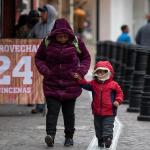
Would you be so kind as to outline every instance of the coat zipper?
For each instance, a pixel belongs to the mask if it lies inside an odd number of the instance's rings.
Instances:
[[[62,68],[62,64],[60,63],[59,67],[60,65],[60,70]],[[60,51],[61,56],[62,56],[62,47]],[[61,57],[61,58],[62,58],[63,57]]]
[[[102,88],[103,84],[102,82],[102,85],[100,89],[100,113],[102,116],[102,99],[103,87]]]

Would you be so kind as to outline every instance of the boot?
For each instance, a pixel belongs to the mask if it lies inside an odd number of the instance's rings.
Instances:
[[[106,148],[110,148],[112,142],[112,138],[108,137],[106,137],[104,141],[105,143]]]
[[[73,138],[65,138],[64,146],[70,147],[68,146],[73,146],[74,142],[73,143]]]
[[[104,146],[104,142],[103,138],[99,138],[101,139],[98,139],[98,147],[99,147],[103,148]]]
[[[54,137],[50,136],[52,135],[47,135],[45,138],[45,143],[46,143],[48,147],[53,147],[54,145]]]

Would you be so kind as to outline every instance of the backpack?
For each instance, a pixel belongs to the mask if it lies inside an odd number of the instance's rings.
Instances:
[[[79,47],[79,44],[77,36],[76,35],[73,41],[73,44],[76,49],[77,53],[80,54],[82,53]],[[48,36],[46,36],[45,40],[44,38],[44,43],[46,47],[47,48],[50,42],[50,39],[49,41]]]

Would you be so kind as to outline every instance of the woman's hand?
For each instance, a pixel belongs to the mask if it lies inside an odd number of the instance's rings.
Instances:
[[[82,80],[81,76],[77,73],[74,73],[73,77],[78,80]]]

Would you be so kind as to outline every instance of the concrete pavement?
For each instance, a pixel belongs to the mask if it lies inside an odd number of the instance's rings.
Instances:
[[[45,131],[45,116],[40,115],[42,114],[34,115],[30,114],[31,108],[26,106],[6,106],[0,105],[0,150],[35,150],[48,149],[44,143]],[[130,150],[128,149],[137,150],[149,150],[150,145],[149,141],[150,133],[150,122],[137,121],[138,113],[130,113],[126,111],[128,105],[120,105],[118,112],[118,117],[122,124],[123,124],[123,128],[118,142],[116,150]],[[89,93],[87,91],[83,91],[82,95],[78,98],[76,105],[76,130],[74,138],[75,143],[73,147],[67,149],[76,150],[87,150],[88,147],[94,136],[93,117],[91,113],[91,105]],[[64,150],[67,148],[63,146],[64,139],[63,126],[63,120],[61,112],[60,114],[57,128],[58,128],[55,141],[55,145],[53,150]],[[97,148],[97,143],[95,147]]]
[[[58,122],[57,131],[55,142],[55,146],[52,148],[47,148],[44,141],[45,133],[45,117],[40,114],[34,115],[30,114],[31,107],[29,107],[22,105],[0,105],[0,150],[42,150],[46,149],[61,150],[66,150],[66,149],[63,145],[64,140],[63,121],[62,114],[60,113]],[[118,112],[118,118],[121,122],[123,124],[123,128],[120,136],[118,141],[114,141],[118,143],[116,149],[117,150],[150,150],[150,144],[149,142],[150,138],[150,122],[137,121],[138,113],[128,113],[126,110],[129,105],[120,105]],[[93,117],[91,111],[91,103],[89,94],[87,91],[83,91],[82,95],[78,98],[75,111],[76,115],[76,130],[74,138],[74,146],[67,149],[73,150],[87,150],[95,134],[94,131],[93,121]],[[89,46],[90,53],[92,57],[92,64],[90,69],[92,70],[94,62],[95,50],[92,46]],[[97,141],[92,143],[97,144]],[[116,128],[116,133],[118,128]],[[97,148],[97,146],[93,145]]]
[[[5,106],[5,111],[2,107],[4,108],[4,106],[0,106],[0,115],[1,113],[0,122],[0,150],[35,150],[48,149],[44,142],[45,134],[45,116],[39,115],[41,114],[36,115],[32,115],[29,113],[31,108],[30,108],[26,106],[14,106],[11,110],[12,115],[9,116],[8,112],[7,111],[12,107],[8,106]],[[89,97],[88,92],[84,91],[81,97],[77,100],[75,114],[76,112],[76,130],[74,138],[75,143],[73,147],[68,149],[75,150],[86,150],[88,146],[94,135],[93,120],[93,118],[91,112]],[[64,139],[63,122],[62,114],[60,112],[57,129],[58,128],[55,141],[55,146],[51,149],[58,150],[64,150],[67,148],[63,146]]]
[[[139,113],[130,113],[126,111],[128,107],[128,105],[121,105],[118,112],[118,116],[123,125],[123,129],[120,137],[118,142],[117,149],[118,150],[149,150],[150,148],[150,122],[142,121],[137,121],[137,115],[138,117]]]

